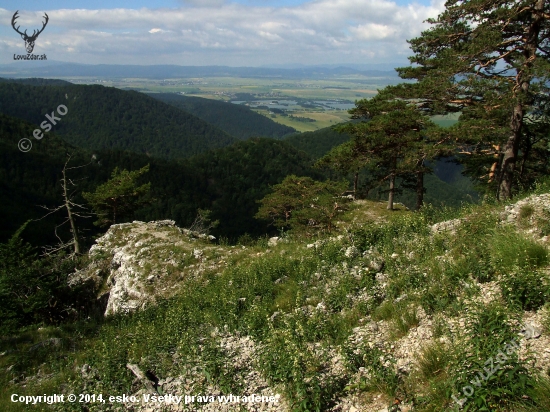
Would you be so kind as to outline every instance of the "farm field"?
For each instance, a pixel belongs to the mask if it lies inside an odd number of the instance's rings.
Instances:
[[[460,115],[460,113],[453,113],[455,114],[441,115],[437,115],[432,117],[432,121],[433,121],[437,124],[442,127],[449,127],[456,123],[457,122]]]
[[[276,122],[292,127],[301,132],[312,131],[331,126],[349,119],[348,109],[353,107],[354,101],[374,96],[379,89],[392,82],[391,78],[354,75],[327,79],[301,79],[238,77],[215,77],[164,79],[160,80],[135,78],[117,79],[72,78],[65,79],[75,83],[86,84],[100,84],[106,86],[152,93],[176,93],[216,100],[235,102],[248,105],[252,109]],[[294,104],[279,106],[272,102],[293,100]],[[338,103],[335,108],[322,102],[328,102]],[[273,111],[276,106],[280,109]]]
[[[350,116],[345,110],[323,111],[294,111],[292,115],[270,114],[267,110],[257,109],[253,109],[258,113],[270,118],[274,121],[294,128],[300,132],[314,131],[322,128],[329,127],[348,120]],[[300,119],[307,119],[305,121]]]

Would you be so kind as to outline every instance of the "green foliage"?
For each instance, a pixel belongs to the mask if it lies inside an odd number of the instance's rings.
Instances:
[[[421,108],[432,114],[461,113],[459,123],[441,133],[442,141],[454,142],[457,152],[468,153],[462,160],[466,166],[466,172],[478,179],[487,190],[504,199],[511,198],[513,189],[529,187],[537,178],[548,174],[549,140],[548,84],[550,63],[548,53],[550,26],[548,18],[549,2],[530,0],[514,2],[485,0],[473,1],[450,0],[445,5],[445,10],[435,19],[427,20],[433,26],[409,42],[414,55],[409,58],[413,66],[396,69],[401,78],[418,80],[417,82],[388,87],[382,94],[414,100]]]
[[[474,393],[467,397],[457,396],[465,401],[463,410],[489,410],[501,408],[505,410],[534,387],[535,381],[519,358],[518,349],[519,345],[517,336],[512,327],[518,320],[511,319],[509,311],[498,303],[492,303],[487,306],[474,308],[469,314],[466,325],[468,340],[466,346],[463,350],[465,355],[458,363],[458,372],[454,378],[456,392],[463,394],[462,388],[470,385]]]
[[[367,376],[362,376],[357,382],[347,386],[345,390],[354,392],[359,391],[371,391],[375,393],[380,392],[385,394],[390,397],[395,397],[401,380],[396,372],[396,364],[395,360],[390,353],[389,344],[374,344],[365,339],[359,345],[349,343],[344,345],[342,350],[345,361],[352,372],[357,372],[362,367],[365,371]]]
[[[277,123],[256,112],[245,106],[198,97],[190,96],[184,96],[173,93],[153,93],[149,95],[154,98],[181,109],[197,117],[222,130],[228,134],[238,139],[246,139],[254,137],[266,137],[280,139],[289,134],[295,132],[293,128]]]
[[[142,205],[136,212],[134,218],[144,221],[174,219],[179,227],[188,227],[193,224],[198,209],[211,210],[211,219],[220,221],[220,225],[212,229],[212,234],[218,238],[223,237],[233,243],[241,234],[248,233],[255,237],[264,235],[267,227],[258,223],[253,217],[258,208],[257,201],[269,193],[269,186],[278,183],[288,174],[306,175],[319,180],[323,174],[312,169],[309,157],[285,142],[268,139],[252,139],[181,162],[165,160],[132,153],[110,150],[90,152],[72,147],[54,135],[33,143],[33,149],[27,153],[20,152],[17,147],[18,140],[32,135],[33,126],[17,119],[0,114],[0,194],[4,200],[0,205],[0,211],[4,219],[0,229],[0,241],[7,240],[25,220],[42,218],[43,213],[34,205],[44,205],[51,208],[58,205],[60,189],[60,172],[66,160],[65,153],[70,153],[73,164],[89,164],[85,167],[72,170],[71,177],[83,192],[93,192],[110,178],[115,167],[128,170],[135,170],[150,164],[147,180],[151,182],[151,203]],[[24,238],[36,246],[57,243],[52,227],[63,222],[61,215],[52,215],[33,224],[24,234]],[[99,233],[98,227],[93,225],[91,219],[83,219],[79,224],[88,236],[85,240],[88,246],[92,237]],[[75,195],[75,203],[85,204],[78,191]],[[68,238],[71,234],[59,231],[60,238]]]
[[[76,269],[81,263],[77,260],[68,260],[61,254],[39,259],[31,245],[21,240],[21,234],[30,222],[26,222],[12,237],[8,242],[0,245],[0,334],[10,334],[22,327],[30,325],[43,323],[48,324],[74,319],[80,314],[85,315],[93,312],[92,305],[86,309],[82,307],[90,297],[87,291],[78,289],[72,290],[66,285],[67,275]]]
[[[157,303],[135,314],[115,316],[92,328],[95,333],[83,332],[75,325],[75,332],[87,337],[87,344],[68,336],[63,325],[59,332],[63,343],[50,354],[46,349],[31,353],[25,361],[17,364],[17,374],[31,374],[42,363],[52,364],[52,374],[65,369],[69,375],[68,384],[73,392],[90,391],[135,393],[134,378],[125,365],[134,362],[143,370],[153,370],[158,377],[182,376],[194,382],[194,391],[204,393],[211,384],[225,393],[240,393],[250,370],[237,360],[224,339],[252,339],[254,348],[253,367],[282,394],[293,410],[310,411],[332,409],[336,400],[350,391],[360,399],[380,395],[403,398],[404,393],[419,411],[439,412],[454,405],[452,394],[460,400],[463,386],[470,385],[475,390],[463,405],[468,410],[521,410],[530,406],[544,408],[544,383],[527,370],[525,361],[506,351],[506,344],[519,337],[521,307],[496,303],[471,305],[481,297],[473,279],[494,280],[495,274],[502,275],[501,256],[486,244],[502,241],[510,243],[508,253],[515,256],[524,245],[503,229],[495,230],[496,212],[493,206],[470,206],[461,212],[449,210],[427,210],[423,213],[389,213],[384,223],[364,223],[340,237],[321,237],[310,247],[305,247],[303,238],[296,233],[268,249],[264,240],[255,243],[252,237],[242,237],[247,249],[234,248],[233,259],[225,269],[208,272],[203,277],[186,279],[186,285],[177,296]],[[398,340],[426,318],[420,317],[419,305],[431,310],[434,341],[418,353],[418,368],[408,376],[398,369],[392,341],[380,342],[374,337],[356,335],[367,326],[362,322],[376,320]],[[432,232],[429,225],[451,217],[463,217],[454,230],[439,234]],[[495,363],[500,350],[507,356],[494,373],[487,376],[488,358]],[[369,264],[378,259],[383,260],[384,287]],[[88,364],[98,378],[84,379],[73,369]],[[522,282],[521,274],[538,269],[528,263],[521,273],[510,272],[511,281]],[[336,374],[331,367],[340,354],[345,362]],[[446,322],[449,316],[465,319],[462,330],[459,322]],[[0,357],[0,367],[14,358],[8,354],[9,358]],[[476,263],[484,262],[488,266],[476,272]],[[76,341],[77,351],[73,353],[69,350]]]
[[[340,133],[331,128],[325,128],[315,131],[295,134],[285,137],[285,140],[293,146],[309,154],[312,158],[317,159],[321,158],[333,148],[350,140],[351,136],[346,133]]]
[[[289,175],[281,183],[274,186],[272,192],[259,201],[261,205],[257,214],[256,218],[270,221],[274,227],[289,227],[309,231],[326,231],[330,232],[333,228],[333,222],[340,212],[344,210],[345,199],[339,198],[348,186],[347,182],[318,182],[308,177],[298,177],[294,175]]]
[[[455,358],[455,354],[442,344],[438,342],[434,342],[424,346],[418,360],[418,370],[421,378],[426,381],[430,381],[436,379],[446,376]]]
[[[513,266],[499,281],[501,291],[504,298],[507,303],[512,306],[517,306],[523,310],[530,311],[537,310],[550,300],[550,280],[545,272],[532,268],[521,269]]]
[[[137,182],[140,177],[149,171],[149,164],[140,169],[135,171],[119,170],[117,166],[113,171],[110,180],[96,188],[95,193],[85,192],[82,195],[91,205],[98,218],[95,224],[102,227],[117,223],[117,219],[119,220],[128,218],[136,209],[149,201],[145,196],[149,193],[151,184],[147,183],[139,186]]]
[[[406,335],[411,328],[419,325],[419,321],[416,308],[405,302],[401,302],[395,303],[391,301],[386,301],[376,308],[372,316],[374,320],[384,320],[390,322],[390,334],[393,339],[398,339]]]
[[[50,113],[63,103],[69,112],[53,125],[53,131],[74,146],[92,150],[109,149],[120,149],[165,158],[178,158],[187,157],[204,152],[210,149],[224,147],[233,143],[236,139],[221,130],[186,112],[141,93],[96,85],[33,86],[4,81],[0,85],[0,113],[19,118],[37,125],[45,121],[45,115]],[[46,132],[44,140],[50,137]]]
[[[286,317],[282,320],[283,324],[272,332],[266,340],[266,344],[260,355],[262,369],[268,379],[275,384],[284,384],[286,396],[290,403],[293,411],[315,411],[319,412],[325,410],[330,406],[334,396],[343,390],[343,378],[328,377],[322,378],[323,365],[329,361],[329,354],[308,344],[306,328],[303,317],[294,315]]]
[[[490,245],[492,253],[492,262],[494,266],[504,273],[515,267],[519,267],[520,269],[535,268],[545,266],[548,262],[548,250],[542,245],[521,235],[514,231],[504,229],[496,232]]]
[[[424,186],[423,179],[425,174],[432,170],[423,163],[445,153],[444,146],[434,149],[427,137],[437,126],[432,122],[412,104],[399,100],[387,100],[377,97],[356,102],[356,108],[350,110],[352,118],[363,120],[358,123],[348,123],[340,127],[340,131],[347,132],[353,136],[352,140],[334,148],[317,163],[326,165],[334,169],[346,172],[358,172],[362,169],[366,169],[370,175],[369,189],[379,187],[383,181],[389,181],[389,194],[388,209],[393,209],[394,196],[398,191],[395,186],[397,176],[401,176],[407,186],[416,187],[418,199],[416,207],[420,208],[423,202]],[[411,178],[415,183],[407,182]]]
[[[34,277],[33,262],[36,257],[30,245],[21,241],[20,234],[30,222],[26,222],[12,237],[7,243],[0,245],[0,294],[1,298],[0,315],[2,322],[1,328],[3,333],[11,331],[24,324],[34,320],[32,314],[46,306],[49,296],[43,293],[35,282],[30,282]]]

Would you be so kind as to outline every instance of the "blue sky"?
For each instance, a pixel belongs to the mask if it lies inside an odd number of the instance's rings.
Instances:
[[[154,2],[141,0],[102,0],[94,1],[72,0],[46,1],[4,0],[0,6],[0,63],[13,62],[13,55],[25,53],[23,39],[11,28],[11,19],[15,10],[19,10],[18,25],[30,32],[41,27],[43,12],[47,11],[50,20],[46,28],[36,41],[34,54],[47,54],[49,60],[103,64],[156,64],[258,66],[274,64],[333,64],[406,63],[410,51],[406,40],[417,36],[429,26],[422,22],[442,11],[444,0],[418,0],[414,2],[398,0],[163,0]]]

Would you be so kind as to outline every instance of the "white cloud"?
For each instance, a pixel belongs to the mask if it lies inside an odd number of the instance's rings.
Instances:
[[[241,5],[220,0],[186,0],[185,5],[177,9],[113,9],[97,10],[71,9],[49,10],[50,23],[37,41],[36,53],[47,53],[49,59],[91,63],[136,64],[164,63],[188,65],[259,65],[275,63],[297,63],[312,64],[335,63],[364,63],[403,60],[409,52],[406,40],[418,35],[428,26],[422,22],[429,17],[435,17],[442,9],[442,0],[436,0],[431,6],[413,5],[400,7],[388,0],[313,0],[298,6],[277,8]],[[0,45],[2,50],[19,53],[22,47],[10,25],[11,13],[0,8]],[[1,53],[0,62],[8,63],[10,54]]]

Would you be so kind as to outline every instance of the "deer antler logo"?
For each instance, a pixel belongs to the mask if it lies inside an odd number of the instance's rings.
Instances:
[[[15,27],[16,21],[18,17],[18,11],[16,11],[12,18],[11,24],[15,31],[20,34],[22,38],[25,42],[25,47],[28,54],[32,53],[35,45],[35,42],[39,34],[43,31],[47,24],[49,20],[48,14],[44,13],[45,22],[44,20],[43,27],[39,30],[34,30],[32,35],[30,37],[27,33],[27,29],[23,32],[19,31],[19,26]]]

